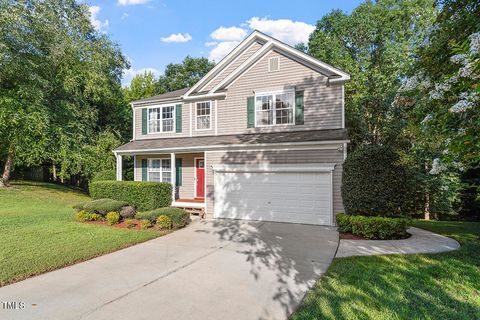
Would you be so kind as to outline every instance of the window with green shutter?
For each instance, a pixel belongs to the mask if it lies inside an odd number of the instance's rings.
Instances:
[[[146,108],[142,108],[142,135],[146,135],[148,132],[148,109]]]
[[[177,133],[181,133],[182,131],[182,104],[177,104],[175,108],[176,116],[176,131]]]
[[[179,158],[174,162],[176,162],[175,167],[176,165],[176,186],[182,186],[182,160],[183,159]]]
[[[249,128],[253,128],[255,124],[255,107],[254,98],[252,95],[251,97],[247,97],[247,127]]]
[[[303,125],[304,123],[304,92],[302,91],[296,91],[295,94],[295,124],[298,125]]]
[[[142,159],[142,181],[147,181],[148,179],[147,180],[148,170],[148,163],[147,159]]]

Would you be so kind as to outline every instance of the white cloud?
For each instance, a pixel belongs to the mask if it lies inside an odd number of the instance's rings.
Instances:
[[[147,71],[151,71],[157,78],[161,73],[158,69],[152,68],[142,68],[138,69],[130,68],[131,69],[127,69],[123,70],[122,85],[123,86],[129,86],[131,81],[133,77],[139,74],[142,74]]]
[[[151,0],[118,0],[118,5],[126,6],[129,5],[136,5],[148,3]]]
[[[214,41],[210,41],[212,42],[207,42],[206,41],[205,46],[209,47],[214,46],[218,44],[218,42]]]
[[[123,20],[127,18],[129,16],[128,13],[127,14],[126,12],[122,14],[121,19]]]
[[[167,37],[162,37],[161,40],[163,42],[187,42],[191,40],[192,39],[191,35],[190,35],[187,33],[181,34],[183,33],[179,33],[175,34],[172,34]]]
[[[299,21],[293,21],[288,19],[284,19],[274,20],[266,18],[253,17],[246,22],[251,29],[255,29],[265,33],[279,40],[291,45],[295,45],[302,42],[308,42],[308,38],[310,34],[315,30],[315,26]]]
[[[235,48],[240,42],[241,41],[226,41],[218,43],[210,52],[209,55],[209,59],[213,61],[218,62],[225,56]]]
[[[90,6],[88,7],[90,15],[90,20],[92,24],[97,31],[102,31],[109,25],[109,21],[107,20],[103,21],[103,22],[97,18],[97,16],[101,10],[102,9],[98,6]]]
[[[243,39],[247,35],[247,31],[244,29],[237,27],[234,26],[226,28],[222,26],[217,29],[210,34],[211,38],[215,40],[228,41],[238,41]]]

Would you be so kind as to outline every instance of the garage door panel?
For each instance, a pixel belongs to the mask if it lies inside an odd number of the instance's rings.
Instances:
[[[331,178],[330,173],[320,172],[296,172],[292,173],[286,172],[215,172],[215,217],[286,222],[316,224],[331,224]]]

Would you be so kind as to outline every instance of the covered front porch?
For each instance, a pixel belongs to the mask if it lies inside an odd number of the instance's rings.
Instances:
[[[196,213],[203,214],[206,204],[206,197],[205,192],[206,188],[205,169],[205,152],[195,152],[146,153],[124,154],[116,152],[117,166],[117,180],[123,180],[122,172],[123,156],[133,156],[134,164],[134,181],[168,182],[172,184],[172,206],[186,209],[192,213]]]

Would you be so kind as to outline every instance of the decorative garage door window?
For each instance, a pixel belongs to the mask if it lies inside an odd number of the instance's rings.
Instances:
[[[159,182],[171,182],[171,159],[149,159],[148,164],[148,181]]]

